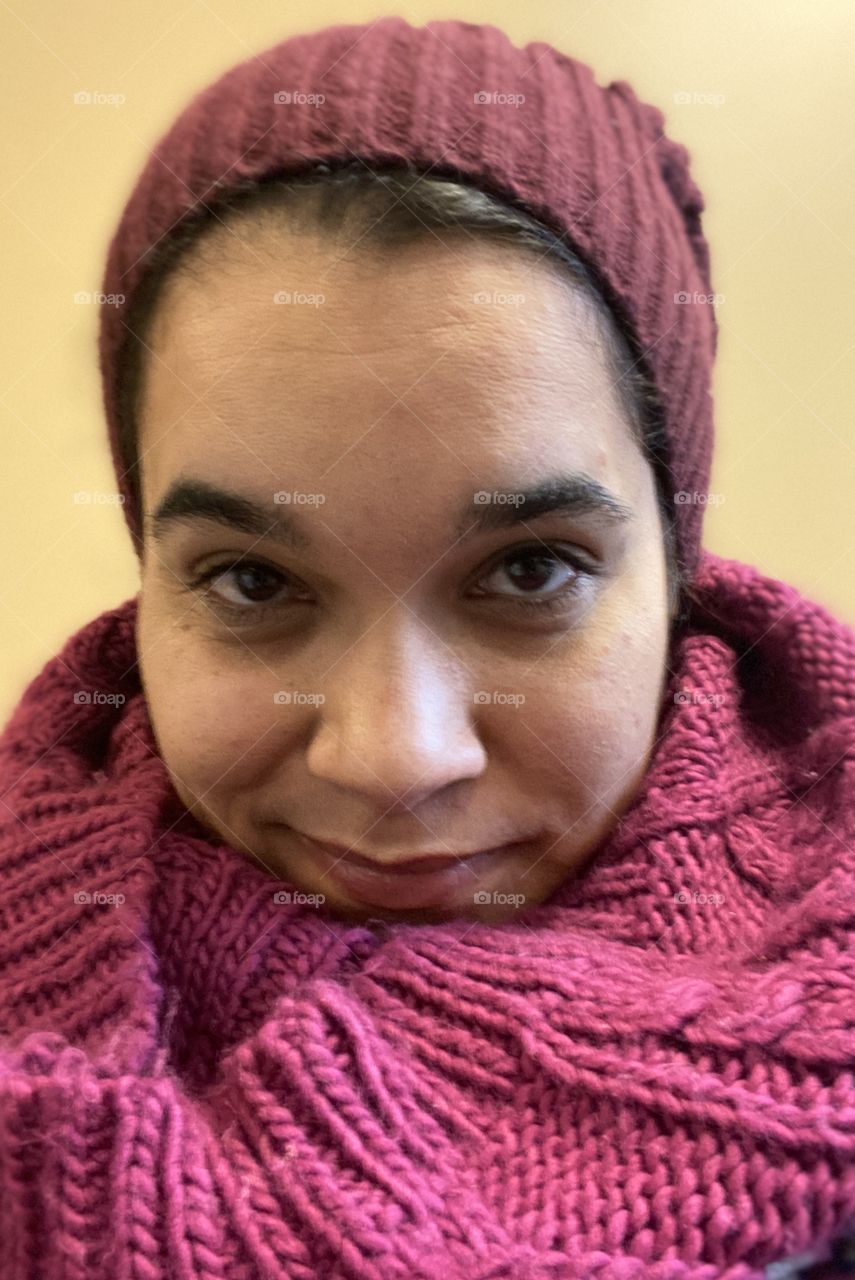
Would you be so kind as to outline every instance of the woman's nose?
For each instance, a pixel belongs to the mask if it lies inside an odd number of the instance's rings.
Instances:
[[[310,773],[386,805],[398,800],[412,808],[431,794],[454,782],[479,776],[487,760],[474,725],[473,677],[434,633],[416,619],[389,616],[348,648],[324,683],[325,700],[319,709],[316,730],[306,753]]]

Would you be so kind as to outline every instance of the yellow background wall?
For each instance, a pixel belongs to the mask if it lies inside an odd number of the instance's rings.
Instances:
[[[600,83],[623,77],[664,111],[669,133],[690,147],[695,178],[705,195],[721,333],[716,388],[718,434],[711,489],[723,499],[706,513],[705,544],[793,584],[855,624],[855,539],[852,519],[855,443],[851,389],[855,244],[855,76],[855,8],[850,0],[715,0],[615,0],[406,2],[388,9],[359,3],[271,3],[267,0],[39,0],[8,0],[0,9],[6,128],[0,191],[4,275],[2,366],[2,585],[0,589],[0,721],[4,722],[25,685],[74,629],[137,591],[136,564],[119,506],[75,504],[76,491],[114,491],[97,372],[96,307],[75,301],[76,293],[98,291],[108,239],[148,150],[195,91],[236,62],[298,31],[399,13],[414,23],[445,17],[494,22],[518,44],[541,38],[591,64]],[[78,92],[125,95],[121,105],[75,104]]]

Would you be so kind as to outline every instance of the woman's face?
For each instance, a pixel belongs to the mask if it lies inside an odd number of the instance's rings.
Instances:
[[[378,256],[360,248],[349,255],[314,238],[270,231],[269,254],[218,231],[220,263],[167,283],[155,315],[138,426],[146,527],[138,624],[141,673],[158,745],[179,798],[205,826],[335,916],[432,922],[461,916],[499,922],[543,900],[601,844],[634,799],[650,761],[665,682],[669,631],[664,550],[653,473],[631,437],[588,306],[550,263],[520,250],[460,235]],[[433,855],[456,859],[450,869],[400,873],[402,862]],[[361,870],[318,841],[358,852],[382,868]]]

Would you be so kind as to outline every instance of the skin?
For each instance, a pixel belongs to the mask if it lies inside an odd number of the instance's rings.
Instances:
[[[665,557],[653,472],[635,443],[611,381],[589,306],[553,265],[508,245],[448,235],[386,253],[330,245],[310,234],[260,228],[241,239],[217,230],[191,278],[170,278],[157,302],[138,420],[144,510],[148,519],[174,480],[192,476],[264,502],[275,521],[274,491],[324,496],[323,504],[288,507],[315,545],[302,551],[207,520],[173,524],[157,542],[146,528],[138,619],[140,668],[158,746],[180,800],[204,826],[277,877],[326,900],[319,909],[343,918],[429,921],[463,917],[498,922],[544,900],[601,845],[638,793],[652,754],[666,679],[669,632]],[[469,853],[532,837],[525,850],[492,857],[462,906],[395,909],[362,906],[323,872],[317,854],[297,831],[393,863],[431,851]],[[634,514],[618,528],[588,517],[550,514],[519,527],[458,537],[459,506],[478,490],[511,492],[565,470],[586,473],[611,490]],[[282,288],[325,295],[322,305],[273,305],[271,296]],[[259,562],[273,570],[260,580],[270,604],[259,619],[259,580],[240,572]],[[220,564],[225,574],[204,590],[188,587],[196,574]],[[525,296],[517,305],[473,301],[482,290]],[[476,701],[477,692],[524,695],[524,702]],[[561,553],[580,556],[599,572],[578,574]],[[546,597],[565,602],[554,612],[519,605]],[[281,690],[302,692],[302,702],[275,701]],[[532,545],[553,559],[531,564]],[[522,896],[509,905],[493,893]]]

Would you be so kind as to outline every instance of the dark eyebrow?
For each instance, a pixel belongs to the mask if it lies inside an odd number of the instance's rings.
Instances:
[[[634,517],[633,510],[603,485],[585,473],[570,473],[550,477],[527,489],[476,492],[460,516],[458,526],[460,536],[509,527],[532,521],[549,514],[562,514],[577,518],[594,517],[597,521],[615,526],[630,522]]]
[[[621,525],[633,519],[633,510],[596,480],[582,473],[572,473],[551,477],[525,490],[474,490],[472,499],[464,504],[459,513],[456,527],[459,538],[467,538],[483,532],[512,527],[555,513],[580,518],[591,517],[611,525]],[[207,482],[190,478],[176,481],[145,521],[155,540],[162,540],[173,525],[196,520],[210,521],[259,537],[265,537],[300,551],[313,545],[290,504],[271,502],[270,506]]]
[[[269,507],[245,496],[202,481],[190,478],[177,481],[172,485],[154,510],[145,520],[154,540],[162,540],[174,525],[200,520],[212,522],[260,537],[265,537],[298,550],[310,547],[311,541],[291,514],[289,504],[275,503],[272,499]]]

